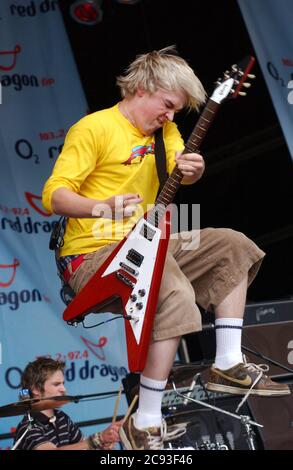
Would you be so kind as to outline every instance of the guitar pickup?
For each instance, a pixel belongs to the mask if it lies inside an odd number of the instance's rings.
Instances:
[[[140,232],[141,235],[145,238],[150,241],[152,241],[156,233],[156,231],[146,224],[144,224],[141,229]],[[158,225],[158,221],[156,216],[159,214],[156,211],[155,218],[155,222],[156,228]]]
[[[130,261],[137,266],[140,267],[144,259],[144,256],[137,252],[136,250],[132,249],[130,251],[129,249],[127,256],[126,254],[126,259]]]
[[[120,272],[119,271],[117,272],[116,273],[117,278],[123,282],[125,284],[133,289],[134,287],[134,283],[126,276]]]
[[[120,262],[119,265],[121,268],[127,272],[128,272],[134,276],[137,276],[138,275],[138,271],[132,268],[126,264],[122,262]]]

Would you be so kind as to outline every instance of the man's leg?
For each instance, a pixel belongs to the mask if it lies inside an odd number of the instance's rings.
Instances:
[[[147,358],[146,364],[143,373],[147,377],[151,377],[155,380],[163,380],[167,379],[170,371],[173,365],[175,356],[180,342],[180,337],[176,337],[165,340],[159,341],[153,341],[150,345]]]
[[[169,373],[172,367],[179,343],[181,337],[177,337],[161,341],[155,341],[151,343],[149,348],[146,365],[140,379],[139,407],[135,416],[135,426],[140,429],[146,428],[152,426],[160,426],[162,421],[161,408],[162,399]]]
[[[139,405],[136,413],[130,417],[121,430],[121,438],[126,448],[139,448],[143,445],[145,449],[156,449],[163,447],[163,441],[170,437],[164,431],[165,426],[162,420],[161,407],[162,399],[168,376],[173,364],[181,336],[201,328],[201,320],[200,313],[196,305],[194,290],[172,255],[168,253],[166,260],[160,288],[158,303],[153,328],[153,339],[150,345],[145,368],[140,378]],[[176,429],[171,430],[173,440],[184,433],[186,429]]]
[[[207,229],[200,231],[200,243],[198,243],[197,232],[184,233],[184,243],[179,237],[169,243],[169,249],[193,287],[196,295],[197,302],[206,309],[213,308],[216,315],[215,325],[217,346],[215,363],[210,372],[210,378],[208,384],[210,390],[229,393],[247,394],[248,392],[256,395],[271,396],[284,395],[291,392],[287,385],[274,382],[264,374],[264,367],[255,365],[243,363],[243,358],[241,352],[241,337],[247,287],[253,280],[260,266],[264,253],[250,240],[244,234],[228,229]],[[184,244],[191,247],[197,244],[194,250],[183,249]],[[191,239],[187,245],[188,235]]]
[[[235,287],[215,309],[216,350],[215,367],[224,370],[228,369],[237,364],[242,362],[241,342],[244,310],[246,301],[247,285],[247,276],[245,276],[241,282]]]

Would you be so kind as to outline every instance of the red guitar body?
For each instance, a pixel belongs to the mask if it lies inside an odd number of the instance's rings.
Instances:
[[[143,371],[146,360],[148,348],[151,337],[153,320],[156,310],[161,279],[170,235],[170,222],[169,212],[167,212],[157,228],[147,221],[147,215],[139,221],[129,234],[122,240],[107,259],[68,306],[64,312],[63,319],[70,324],[82,321],[87,314],[102,311],[118,312],[123,314],[124,318],[128,356],[128,365],[131,372]],[[145,238],[143,229],[147,228],[151,232]]]

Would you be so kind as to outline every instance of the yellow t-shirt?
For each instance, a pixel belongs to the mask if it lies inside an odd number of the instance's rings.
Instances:
[[[61,256],[92,252],[109,243],[120,240],[127,234],[136,222],[147,211],[147,206],[155,201],[159,185],[155,161],[154,142],[154,136],[144,136],[121,114],[117,104],[113,107],[96,112],[83,118],[70,129],[66,137],[63,149],[55,164],[52,174],[45,184],[43,191],[43,204],[47,211],[53,213],[51,202],[53,192],[58,188],[65,187],[83,196],[100,200],[104,200],[114,195],[120,195],[128,193],[138,194],[144,199],[134,216],[121,221],[102,218],[70,218],[67,224],[63,247],[60,252]],[[166,149],[167,171],[171,173],[175,165],[175,152],[183,150],[184,144],[176,125],[170,121],[164,125],[163,134]]]

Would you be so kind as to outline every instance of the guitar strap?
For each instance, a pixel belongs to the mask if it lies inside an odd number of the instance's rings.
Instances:
[[[163,130],[164,129],[160,128],[155,132],[155,157],[157,172],[160,184],[159,191],[159,193],[162,189],[168,177],[168,175],[166,167],[166,154],[164,142],[163,137]]]

